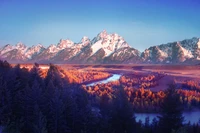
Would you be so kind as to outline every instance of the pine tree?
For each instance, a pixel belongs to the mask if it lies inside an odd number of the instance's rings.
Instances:
[[[77,113],[75,100],[74,99],[72,96],[71,90],[70,92],[69,89],[64,89],[62,93],[61,94],[62,101],[64,106],[63,108],[64,108],[63,114],[65,118],[67,125],[68,128],[69,126],[69,131],[73,131],[74,127],[75,129],[76,113]]]
[[[10,101],[12,101],[10,104],[9,113],[10,115],[8,123],[4,126],[3,132],[16,133],[21,133],[21,130],[23,126],[23,110],[22,106],[23,108],[22,96],[21,98],[22,94],[19,90],[14,97],[15,98],[11,98],[14,99]]]
[[[58,89],[55,89],[55,92],[54,97],[51,98],[49,106],[50,106],[47,118],[48,130],[49,133],[67,133],[68,131],[68,129],[64,114],[64,105],[61,98],[61,95]]]
[[[96,123],[96,118],[94,114],[92,112],[91,106],[88,100],[88,95],[83,89],[79,88],[74,88],[73,94],[72,95],[74,99],[76,104],[75,113],[74,130],[73,132],[92,132],[93,131],[95,127],[94,126]]]
[[[145,133],[150,133],[151,132],[151,128],[150,121],[149,117],[146,117],[145,120],[144,127]]]
[[[8,102],[4,110],[4,113],[9,114],[8,116],[8,120],[9,120],[6,124],[4,130],[8,131],[9,132],[21,132],[23,133],[22,129],[24,126],[24,118],[28,115],[24,115],[24,104],[24,93],[27,88],[26,89],[28,82],[28,71],[26,70],[21,70],[19,65],[18,65],[10,71],[9,70],[8,74],[5,79],[8,81],[7,86],[8,91],[7,92],[7,96]]]
[[[111,114],[110,109],[111,109],[110,107],[111,105],[110,100],[107,94],[106,93],[104,94],[100,97],[99,107],[100,105],[100,115],[101,113],[100,122],[101,124],[100,125],[101,131],[104,132],[108,131],[110,127],[110,122],[109,124],[110,118],[110,112]]]
[[[121,87],[116,94],[114,100],[113,98],[113,102],[111,116],[110,123],[111,121],[112,131],[110,132],[118,133],[116,132],[125,133],[131,133],[135,131],[136,130],[135,127],[136,122],[135,119],[133,112],[132,106],[131,106],[123,89]]]
[[[34,109],[34,114],[33,129],[33,133],[47,133],[47,122],[46,118],[41,111],[38,105],[39,104],[35,104]]]
[[[21,97],[22,97],[22,107],[21,107],[23,112],[22,119],[22,125],[23,123],[22,129],[22,133],[33,132],[33,126],[34,114],[33,110],[34,112],[34,104],[36,103],[32,95],[33,94],[31,88],[27,85],[24,89],[24,91]]]
[[[60,74],[58,73],[60,73],[58,67],[51,64],[50,65],[50,66],[48,70],[47,75],[45,79],[45,82],[47,86],[49,82],[52,81],[54,86],[58,88],[59,89],[63,88],[64,84]]]
[[[180,100],[179,96],[176,92],[176,86],[174,84],[170,84],[168,89],[165,91],[166,95],[163,102],[160,107],[161,108],[161,112],[159,117],[159,125],[161,129],[161,132],[165,133],[169,133],[173,130],[175,130],[179,129],[182,125],[184,118],[182,115],[182,109]]]
[[[153,133],[157,133],[158,131],[158,121],[155,117],[152,121],[152,122],[151,126],[152,130]]]
[[[0,73],[4,75],[5,73],[6,75],[9,70],[10,70],[11,66],[7,61],[1,61],[0,59]]]
[[[34,83],[33,81],[38,82],[39,87],[45,88],[43,87],[45,87],[44,82],[40,75],[40,71],[41,71],[39,67],[40,66],[34,65],[32,69],[30,70],[30,74],[29,83],[31,87]]]
[[[2,78],[4,77],[0,75],[0,125],[4,126],[7,125],[8,121],[9,122],[11,115],[10,116],[11,108],[11,98],[10,91],[7,86],[7,82]]]

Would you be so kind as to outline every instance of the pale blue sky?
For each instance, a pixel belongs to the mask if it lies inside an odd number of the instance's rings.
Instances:
[[[79,42],[83,36],[87,36],[92,39],[105,28],[109,34],[114,32],[124,37],[127,42],[133,47],[141,51],[153,45],[195,37],[200,37],[200,19],[199,14],[200,0],[103,0],[99,1],[93,0],[43,0],[41,3],[41,0],[0,0],[0,47],[8,43],[15,44],[20,41],[24,43],[28,46],[31,46],[40,43],[46,46],[53,44],[57,44],[61,38],[66,39],[70,39],[75,42]]]

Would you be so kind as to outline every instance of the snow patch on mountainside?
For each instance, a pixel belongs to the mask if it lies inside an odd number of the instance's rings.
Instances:
[[[97,52],[98,50],[102,48],[105,52],[105,56],[103,57],[107,57],[109,56],[117,50],[124,47],[129,47],[129,46],[124,40],[122,37],[115,33],[111,34],[107,34],[107,33],[105,30],[103,31],[97,35],[98,36],[94,38],[92,42],[92,51],[93,51],[91,56]]]
[[[181,48],[185,57],[186,58],[190,58],[194,57],[192,54],[192,52],[186,49],[181,46]]]
[[[74,42],[70,40],[66,39],[68,40],[65,40],[61,39],[57,46],[57,49],[62,50],[63,49],[72,47],[74,44]]]
[[[200,39],[199,37],[197,44],[197,48],[200,48]]]
[[[168,56],[166,52],[163,51],[157,47],[158,52],[160,53],[161,57],[167,57]]]
[[[102,49],[102,40],[99,40],[99,41],[94,44],[93,44],[91,48],[92,48],[92,55],[96,53],[101,47]]]
[[[55,53],[59,51],[59,49],[55,46],[57,45],[52,45],[54,44],[51,45],[47,48],[49,53]]]
[[[53,44],[46,48],[39,44],[35,46],[29,47],[20,42],[15,45],[6,45],[0,49],[0,58],[8,60],[39,61],[58,61],[62,62],[63,61],[68,62],[73,61],[77,63],[87,63],[89,60],[89,63],[112,63],[109,61],[113,61],[113,63],[128,63],[133,62],[136,60],[140,61],[141,60],[145,62],[154,62],[158,63],[167,62],[180,62],[184,61],[188,59],[196,60],[200,59],[200,39],[195,37],[191,39],[186,39],[181,41],[164,44],[153,46],[147,49],[142,53],[135,49],[130,47],[124,38],[115,33],[109,34],[104,30],[91,40],[88,37],[84,36],[81,38],[80,42],[76,43],[68,39],[62,39],[56,44],[58,45],[53,45]]]
[[[38,45],[30,47],[30,49],[29,47],[25,53],[25,56],[30,59],[32,59],[32,57],[40,53],[44,50],[46,49],[40,44],[38,44]]]
[[[6,45],[2,48],[0,50],[0,54],[3,54],[10,51],[14,49],[15,47],[9,44]]]
[[[103,57],[106,57],[112,54],[114,52],[108,49],[104,49],[105,53],[105,56]]]
[[[200,47],[200,45],[199,38],[195,38],[195,37],[191,39],[186,39],[182,41],[168,43],[150,47],[150,48],[144,51],[142,55],[144,60],[148,61],[149,59],[153,61],[157,61],[161,62],[166,61],[172,61],[172,58],[175,62],[176,58],[181,60],[184,61],[188,59],[199,58],[200,54],[197,49]],[[153,56],[154,55],[156,56]]]

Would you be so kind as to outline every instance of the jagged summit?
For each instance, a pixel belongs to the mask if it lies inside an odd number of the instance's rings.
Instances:
[[[75,43],[69,39],[62,39],[56,44],[51,44],[46,48],[40,43],[36,45],[29,47],[20,42],[15,45],[8,44],[0,48],[0,58],[10,61],[36,61],[43,62],[76,63],[180,63],[185,62],[189,60],[200,60],[200,38],[194,37],[190,39],[186,39],[181,41],[177,41],[165,44],[158,45],[150,47],[146,49],[142,53],[137,50],[133,48],[127,43],[123,37],[116,33],[108,33],[105,29],[99,33],[91,41],[87,36],[83,36],[78,43]]]
[[[142,58],[146,61],[154,63],[180,63],[184,62],[188,60],[199,60],[200,54],[199,43],[199,38],[195,37],[193,37],[193,38],[180,41],[173,42],[165,44],[157,45],[158,46],[153,46],[145,50],[142,54]]]
[[[99,40],[106,37],[108,35],[106,30],[104,30],[97,35],[97,40]]]
[[[108,56],[115,51],[121,48],[125,47],[129,47],[129,46],[126,42],[122,37],[115,33],[111,34],[108,34],[106,30],[104,30],[101,32],[93,39],[92,44],[92,50],[94,55],[99,49],[103,49],[104,50],[106,54],[105,56]]]
[[[65,40],[61,39],[59,43],[58,42],[57,46],[59,49],[63,49],[71,47],[74,45],[74,42],[68,39]]]
[[[89,41],[91,40],[86,36],[83,36],[80,42],[81,43],[83,43]]]
[[[15,47],[17,49],[25,50],[27,47],[26,45],[21,42],[20,42],[16,44]]]

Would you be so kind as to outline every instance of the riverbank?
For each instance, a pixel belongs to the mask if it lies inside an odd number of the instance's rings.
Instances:
[[[189,122],[192,124],[194,124],[199,123],[200,125],[200,117],[199,113],[200,115],[200,110],[196,110],[191,112],[185,112],[184,110],[183,114],[184,118],[184,122],[185,124]],[[150,123],[152,122],[154,118],[158,120],[159,113],[135,113],[136,120],[138,123],[141,119],[142,123],[145,123],[145,120],[148,116]]]
[[[94,79],[96,80],[87,81],[80,84],[82,85],[86,85],[86,86],[90,84],[94,84],[93,83],[102,81],[107,79],[113,76],[113,74],[110,75],[110,76],[99,79]]]
[[[84,85],[88,86],[92,86],[96,84],[107,83],[111,81],[113,81],[120,80],[118,79],[122,76],[118,74],[112,74],[110,77],[102,80],[96,81],[86,84]]]

